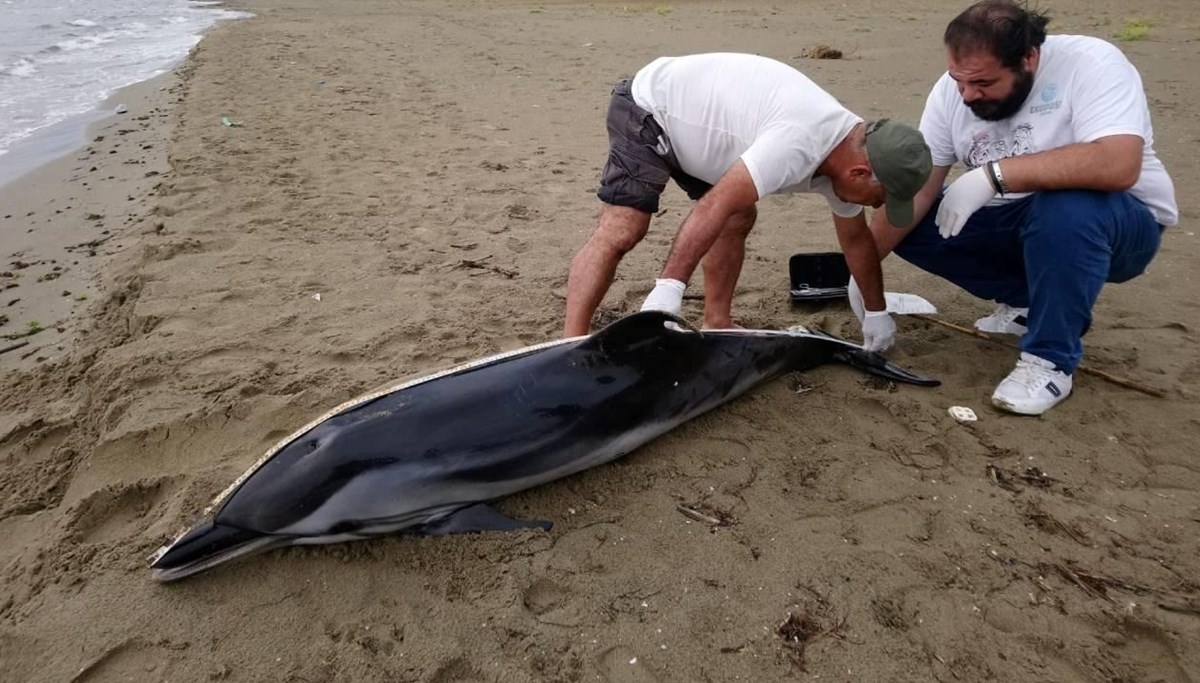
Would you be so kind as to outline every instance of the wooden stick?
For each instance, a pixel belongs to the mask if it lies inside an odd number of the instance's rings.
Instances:
[[[1066,565],[1055,563],[1050,563],[1049,566],[1055,569],[1063,576],[1075,584],[1086,593],[1095,597],[1112,602],[1112,600],[1106,593],[1097,590],[1084,582],[1076,572]]]
[[[722,521],[691,508],[678,503],[677,510],[687,517],[694,520],[714,526],[722,526]]]
[[[28,345],[31,342],[27,341],[21,341],[2,348],[0,348],[0,354],[2,354],[10,352]]]
[[[1165,398],[1167,392],[1102,371],[1081,365],[1076,369],[1082,373],[1097,377],[1112,383],[1160,398]],[[968,328],[922,314],[911,314],[907,316],[929,322],[1012,349],[1020,350],[1018,346],[992,337],[975,329]]]

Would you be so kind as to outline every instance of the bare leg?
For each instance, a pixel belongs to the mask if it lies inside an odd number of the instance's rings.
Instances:
[[[732,299],[744,260],[746,238],[756,222],[757,210],[752,206],[746,210],[733,214],[727,221],[719,237],[702,261],[705,278],[705,296],[704,327],[711,329],[724,329],[732,327],[731,307]]]
[[[564,332],[565,337],[588,335],[593,314],[613,281],[617,267],[622,257],[646,235],[651,217],[648,213],[628,207],[603,204],[598,228],[572,260],[567,287],[567,299]]]

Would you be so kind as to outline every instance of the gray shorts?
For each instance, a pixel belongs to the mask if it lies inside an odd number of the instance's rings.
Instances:
[[[673,179],[694,201],[700,198],[713,186],[683,172],[665,133],[649,112],[639,107],[631,96],[629,78],[618,82],[613,89],[607,116],[607,125],[610,143],[609,156],[602,173],[601,184],[597,194],[604,203],[632,208],[648,213],[658,212],[660,196],[669,179]]]

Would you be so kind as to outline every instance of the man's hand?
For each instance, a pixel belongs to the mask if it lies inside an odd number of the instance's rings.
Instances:
[[[895,344],[896,326],[889,313],[885,311],[866,311],[862,323],[863,349],[869,352],[886,352]]]
[[[979,167],[963,174],[947,189],[937,213],[935,222],[943,239],[958,235],[969,218],[997,195],[984,167]]]
[[[642,311],[652,310],[663,311],[679,317],[682,311],[682,302],[683,294],[686,288],[686,284],[678,280],[666,278],[660,278],[655,280],[655,286],[645,300],[641,308]]]

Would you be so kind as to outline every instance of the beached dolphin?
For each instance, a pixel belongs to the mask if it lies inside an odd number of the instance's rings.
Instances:
[[[840,339],[804,331],[727,330],[698,332],[669,314],[647,311],[624,317],[592,335],[555,341],[509,352],[398,385],[382,388],[343,404],[279,442],[219,496],[205,512],[213,515],[159,550],[150,560],[155,579],[172,581],[251,553],[288,545],[332,543],[400,532],[435,535],[456,532],[549,528],[549,522],[509,519],[486,503],[617,459],[677,426],[783,374],[838,360],[898,381],[936,385]]]

